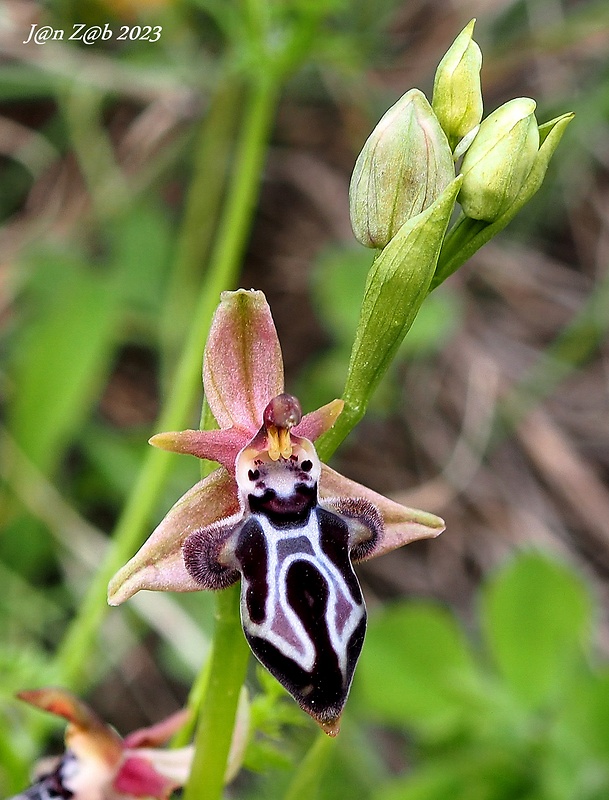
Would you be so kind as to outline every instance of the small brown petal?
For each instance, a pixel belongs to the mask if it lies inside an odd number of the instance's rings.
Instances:
[[[123,744],[121,739],[112,728],[102,721],[88,705],[67,690],[56,687],[49,687],[35,690],[27,690],[17,693],[19,698],[45,711],[64,718],[70,723],[66,732],[66,744],[77,756],[85,758],[93,754],[107,764],[109,769],[113,769],[122,758]]]
[[[344,408],[344,401],[340,399],[336,399],[312,412],[305,415],[299,424],[294,427],[292,431],[295,435],[314,441],[333,426],[336,420]]]

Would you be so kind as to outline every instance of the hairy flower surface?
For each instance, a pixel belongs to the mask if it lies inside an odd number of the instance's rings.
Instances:
[[[342,476],[321,463],[312,442],[333,425],[344,404],[338,399],[303,417],[297,399],[284,393],[281,351],[270,310],[261,291],[225,292],[215,315],[205,351],[203,377],[205,395],[220,430],[161,433],[149,440],[157,447],[217,461],[221,466],[180,498],[141,549],[109,584],[109,603],[119,604],[141,589],[180,591],[224,588],[241,578],[241,615],[244,633],[255,655],[329,735],[336,735],[365,633],[366,615],[362,594],[352,563],[379,555],[414,540],[433,537],[443,531],[443,521],[432,514],[406,508]]]
[[[179,712],[154,726],[136,731],[123,739],[108,725],[101,720],[87,704],[59,687],[20,692],[19,697],[37,707],[66,719],[69,723],[65,734],[66,751],[61,757],[46,759],[39,766],[35,783],[12,800],[46,800],[52,798],[72,798],[76,800],[124,800],[137,797],[168,798],[173,790],[183,785],[188,775],[192,758],[192,747],[172,750],[159,750],[158,745],[165,743],[184,723],[188,711]]]

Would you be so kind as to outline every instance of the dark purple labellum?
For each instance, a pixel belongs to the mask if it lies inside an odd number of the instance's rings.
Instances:
[[[276,527],[276,511],[271,519],[262,515],[251,516],[242,527],[235,552],[242,576],[242,620],[245,634],[254,654],[285,687],[306,711],[321,721],[329,723],[339,718],[346,699],[365,635],[366,613],[361,591],[349,558],[349,532],[347,524],[335,514],[314,504],[303,524]]]
[[[253,453],[246,448],[237,459],[237,476],[245,513],[238,520],[190,534],[184,545],[184,560],[191,575],[207,588],[223,588],[241,574],[241,615],[244,632],[254,654],[306,711],[330,734],[335,736],[364,640],[367,612],[350,558],[362,557],[374,544],[383,524],[376,508],[364,500],[344,500],[325,505],[318,500],[318,483],[322,466],[310,441],[292,437],[292,456],[273,460],[265,453]]]

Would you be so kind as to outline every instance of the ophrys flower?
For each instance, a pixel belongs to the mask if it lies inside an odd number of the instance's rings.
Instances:
[[[160,750],[156,746],[165,742],[184,723],[186,712],[180,712],[155,726],[137,731],[123,740],[114,729],[104,723],[89,706],[66,690],[58,688],[45,688],[20,692],[18,696],[32,705],[66,719],[69,723],[65,735],[66,750],[63,755],[44,759],[37,765],[33,784],[12,800],[49,800],[53,798],[73,798],[77,800],[122,800],[133,797],[167,798],[175,788],[183,784],[188,774],[192,757],[192,748],[179,749],[171,752]]]
[[[281,351],[270,311],[262,292],[224,292],[212,325],[205,352],[203,374],[205,395],[220,430],[165,433],[152,437],[151,443],[162,448],[220,462],[221,466],[178,501],[138,553],[111,581],[108,601],[118,605],[140,589],[180,591],[224,588],[241,578],[241,615],[244,632],[255,655],[329,735],[335,735],[364,639],[366,615],[361,589],[351,564],[383,553],[414,540],[436,536],[444,529],[442,520],[431,514],[406,508],[344,477],[321,463],[312,442],[332,426],[344,404],[338,399],[303,417],[297,399],[284,393]]]

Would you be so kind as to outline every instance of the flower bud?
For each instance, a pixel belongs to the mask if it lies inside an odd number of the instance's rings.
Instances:
[[[385,113],[366,142],[356,162],[350,185],[350,209],[352,228],[357,239],[367,247],[384,248],[405,222],[430,206],[454,178],[454,166],[448,141],[425,96],[419,90],[411,89]]]
[[[482,56],[479,46],[472,39],[475,20],[472,20],[457,37],[441,61],[435,74],[432,103],[433,109],[444,131],[453,150],[461,139],[480,123],[482,117],[483,105],[480,81],[480,73],[482,62]]]
[[[464,157],[462,165],[463,183],[458,199],[465,214],[470,218],[492,222],[504,213],[516,201],[535,162],[540,142],[539,131],[534,114],[536,102],[528,98],[517,98],[504,104],[483,121],[478,132]]]

